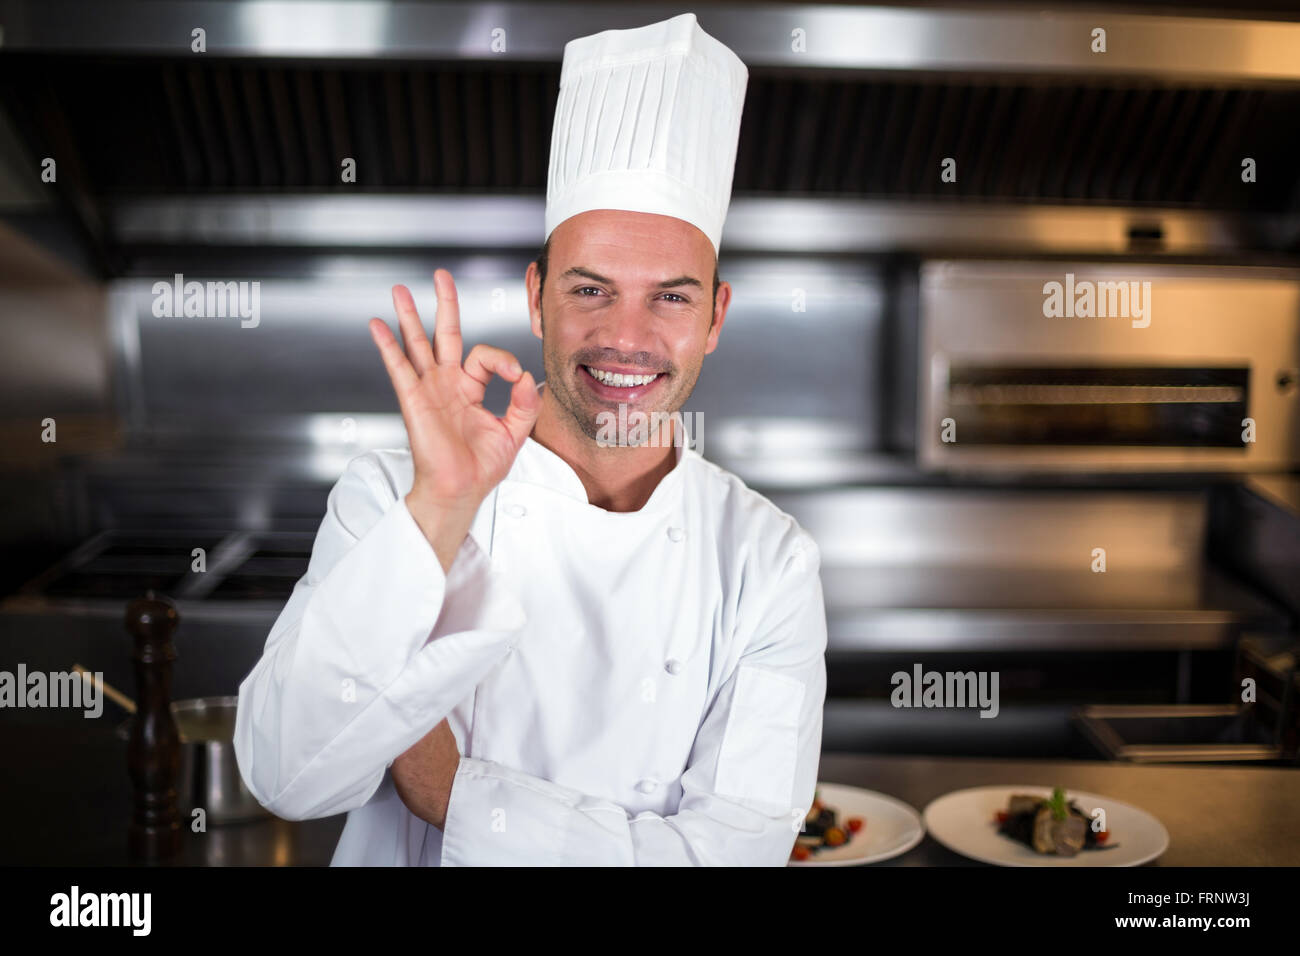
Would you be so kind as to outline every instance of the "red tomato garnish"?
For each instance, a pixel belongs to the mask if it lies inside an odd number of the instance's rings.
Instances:
[[[808,859],[811,854],[808,848],[802,845],[796,845],[793,849],[792,858],[797,861],[804,861]]]
[[[1101,831],[1095,834],[1095,839],[1098,844],[1102,844],[1108,839],[1109,835],[1109,831]]]
[[[859,832],[866,822],[860,817],[852,817],[847,820],[847,825],[849,830],[854,833]]]

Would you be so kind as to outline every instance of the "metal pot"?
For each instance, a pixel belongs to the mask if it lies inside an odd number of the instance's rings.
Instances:
[[[243,822],[272,816],[257,801],[244,784],[238,770],[233,743],[237,696],[224,696],[178,700],[170,705],[179,732],[181,744],[181,765],[177,788],[178,806],[187,819],[195,808],[202,808],[206,814],[206,822],[215,825]],[[129,719],[118,728],[118,736],[129,737],[130,723]]]

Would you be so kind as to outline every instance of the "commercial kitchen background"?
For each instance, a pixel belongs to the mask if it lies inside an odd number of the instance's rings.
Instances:
[[[1296,647],[1300,589],[1300,26],[1280,12],[1232,15],[1201,4],[1098,5],[1101,14],[977,8],[695,5],[702,25],[743,57],[751,72],[720,272],[736,289],[725,330],[686,409],[700,415],[702,450],[797,517],[821,545],[829,629],[826,751],[1294,764],[1297,742]],[[540,246],[546,165],[563,42],[601,27],[629,27],[682,12],[672,5],[401,3],[349,6],[349,15],[311,21],[284,3],[99,4],[0,2],[0,315],[0,667],[65,671],[74,661],[132,689],[125,604],[153,587],[179,607],[174,697],[234,694],[306,563],[329,489],[351,456],[405,441],[400,416],[365,321],[390,314],[390,285],[409,284],[429,323],[435,266],[456,275],[467,341],[506,347],[541,379],[540,344],[529,331],[522,274]],[[998,671],[1001,714],[891,707],[891,673],[924,669]],[[1151,282],[1151,319],[1045,317],[1043,283],[1076,280]],[[260,320],[155,317],[155,282],[260,282]],[[1087,41],[1100,16],[1110,41],[1102,56]],[[1259,680],[1259,702],[1241,705],[1241,677]],[[197,16],[208,33],[206,54],[188,46]],[[356,159],[356,183],[339,181],[343,157]],[[67,721],[67,714],[27,712],[25,722]],[[191,573],[192,549],[205,548],[207,572]],[[57,443],[42,442],[43,420],[56,420]],[[45,158],[57,161],[57,182],[41,180]]]

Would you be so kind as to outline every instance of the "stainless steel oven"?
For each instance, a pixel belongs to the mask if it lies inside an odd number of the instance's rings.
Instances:
[[[929,261],[921,269],[917,444],[921,465],[939,470],[1256,472],[1287,469],[1300,461],[1300,275],[1267,269],[1077,262]]]

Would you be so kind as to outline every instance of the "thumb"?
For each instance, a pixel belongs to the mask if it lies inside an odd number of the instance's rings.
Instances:
[[[513,440],[516,450],[521,447],[525,439],[529,436],[540,412],[541,398],[531,373],[526,371],[512,387],[510,403],[502,420]]]

